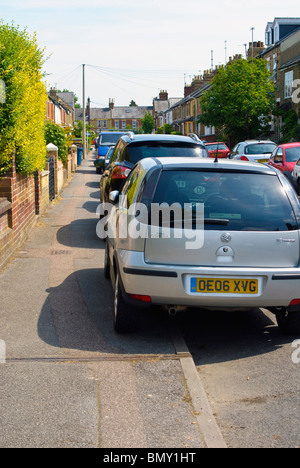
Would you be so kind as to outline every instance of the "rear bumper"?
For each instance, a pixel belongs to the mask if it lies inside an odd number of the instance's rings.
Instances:
[[[191,307],[231,308],[278,307],[288,307],[292,300],[300,297],[300,268],[285,269],[255,268],[194,267],[170,265],[148,264],[144,262],[144,256],[143,252],[119,250],[117,253],[119,269],[125,294],[142,294],[151,297],[152,304],[165,305],[173,304]],[[197,293],[191,292],[191,279],[196,277],[215,278],[224,278],[259,279],[259,286],[257,294],[241,294]]]

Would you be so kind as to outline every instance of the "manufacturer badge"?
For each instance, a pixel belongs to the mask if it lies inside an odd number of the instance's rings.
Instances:
[[[221,240],[221,241],[225,243],[229,243],[231,240],[232,239],[230,234],[228,233],[224,233],[223,235],[222,233]]]

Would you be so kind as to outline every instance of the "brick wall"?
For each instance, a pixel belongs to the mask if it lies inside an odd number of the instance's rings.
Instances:
[[[36,219],[36,194],[35,190],[36,184],[35,177],[22,175],[16,173],[14,159],[13,164],[11,169],[7,176],[0,180],[0,196],[2,200],[2,210],[0,228],[1,249],[0,256],[0,267],[4,264],[7,259],[13,252],[17,248],[22,244],[28,235],[34,224]]]
[[[32,175],[21,175],[16,173],[14,157],[12,167],[8,174],[0,180],[0,268],[2,268],[17,248],[19,248],[26,239],[36,222],[39,216],[43,214],[49,205],[49,171],[47,170],[37,172]],[[55,161],[55,173],[54,177],[55,183],[55,196],[59,195],[66,181],[71,177],[72,171],[75,171],[77,167],[77,147],[73,145],[70,149],[70,154],[65,168],[58,158],[58,151],[56,146],[50,144],[47,147],[47,157],[52,156]]]

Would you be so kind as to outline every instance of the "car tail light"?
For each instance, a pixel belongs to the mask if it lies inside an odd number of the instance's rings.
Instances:
[[[249,159],[245,156],[241,156],[241,158],[240,159],[244,161],[249,161]]]
[[[112,174],[112,179],[126,179],[131,171],[130,169],[123,166],[117,166],[113,169]]]
[[[295,305],[299,305],[300,303],[300,299],[293,299],[290,303],[289,305],[291,306]]]
[[[146,295],[133,294],[129,294],[129,295],[132,299],[137,300],[143,302],[150,303],[151,301],[151,297]]]

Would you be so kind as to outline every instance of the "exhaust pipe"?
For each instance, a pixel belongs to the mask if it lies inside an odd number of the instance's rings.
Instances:
[[[177,313],[182,312],[186,310],[187,310],[187,308],[186,306],[174,305],[167,305],[169,306],[165,306],[165,308],[170,316],[174,317]]]

